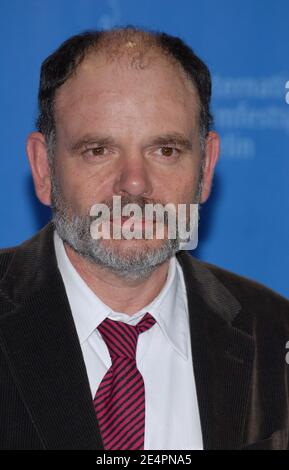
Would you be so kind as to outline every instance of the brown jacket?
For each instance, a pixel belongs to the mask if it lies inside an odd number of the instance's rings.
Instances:
[[[0,449],[104,449],[94,410],[85,365],[64,286],[56,261],[53,242],[53,224],[49,223],[31,239],[19,246],[0,250]],[[269,289],[257,283],[196,259],[186,252],[178,252],[177,257],[183,269],[188,297],[193,363],[205,449],[289,449],[289,365],[285,362],[286,344],[289,339],[289,302]]]

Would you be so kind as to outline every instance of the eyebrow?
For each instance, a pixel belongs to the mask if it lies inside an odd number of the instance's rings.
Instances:
[[[95,144],[97,144],[101,146],[115,144],[115,140],[110,137],[106,137],[98,135],[92,135],[90,136],[88,135],[83,137],[74,143],[71,148],[72,151],[77,151],[88,145]]]
[[[169,133],[158,136],[152,139],[151,144],[151,145],[155,145],[164,146],[169,144],[179,146],[186,150],[192,150],[193,146],[193,145],[190,139],[179,133],[173,132],[175,133]]]
[[[191,140],[186,137],[180,133],[174,132],[164,134],[154,137],[147,142],[149,146],[157,146],[173,145],[182,147],[185,150],[192,150],[193,146]],[[72,151],[78,151],[86,146],[94,144],[98,144],[100,146],[112,145],[116,145],[116,141],[111,137],[98,135],[94,135],[88,135],[84,136],[74,143],[71,148]]]

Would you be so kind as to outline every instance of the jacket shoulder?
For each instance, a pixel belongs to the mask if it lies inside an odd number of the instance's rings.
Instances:
[[[0,281],[4,277],[6,272],[9,267],[10,263],[15,264],[17,269],[18,276],[20,272],[24,275],[29,272],[30,273],[32,269],[37,270],[39,263],[45,265],[46,260],[51,258],[51,254],[53,253],[53,233],[54,227],[51,221],[43,227],[29,238],[17,245],[0,249]],[[13,258],[17,262],[14,263]]]
[[[272,289],[257,281],[230,271],[210,263],[197,260],[194,260],[198,263],[200,263],[214,275],[238,301],[241,304],[243,315],[247,313],[252,317],[253,317],[275,323],[279,321],[287,326],[289,332],[289,300]]]
[[[238,274],[223,268],[207,262],[201,262],[208,269],[222,282],[231,290],[236,294],[236,296],[240,295],[255,296],[264,298],[264,297],[269,297],[273,299],[277,302],[283,303],[289,307],[289,300],[269,287],[257,281],[247,277]]]
[[[17,249],[16,245],[15,247],[4,248],[0,249],[0,280],[2,279]]]

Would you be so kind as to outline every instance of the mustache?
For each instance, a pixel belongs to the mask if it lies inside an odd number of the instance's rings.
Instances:
[[[151,199],[145,198],[140,196],[136,197],[126,196],[121,196],[121,202],[120,206],[121,210],[127,205],[131,204],[135,204],[139,206],[142,210],[144,210],[146,205],[151,204],[153,205],[158,204],[165,205],[162,201],[158,201]],[[111,198],[110,200],[106,200],[102,202],[103,204],[107,205],[111,212],[113,209],[113,201]]]
[[[130,218],[132,215],[137,218],[147,218],[147,220],[158,221],[168,224],[168,219],[170,214],[175,213],[175,205],[172,203],[163,203],[162,201],[158,201],[140,196],[134,197],[128,195],[126,196],[119,196],[117,203],[111,199],[102,201],[101,203],[96,204],[96,206],[103,205],[108,209],[110,218],[112,221],[113,217],[120,218]],[[103,216],[101,207],[98,215],[92,216],[97,219]],[[123,211],[125,207],[127,211]],[[136,205],[136,213],[135,211],[135,207]]]

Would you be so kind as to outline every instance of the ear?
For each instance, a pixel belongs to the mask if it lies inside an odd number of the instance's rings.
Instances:
[[[220,139],[218,134],[214,131],[210,131],[207,136],[206,141],[205,152],[203,166],[204,164],[203,171],[203,177],[202,190],[201,194],[200,203],[204,203],[208,198],[210,194],[211,190],[214,173],[215,167],[219,157],[220,149]]]
[[[48,160],[46,141],[44,135],[39,132],[32,132],[28,137],[26,145],[26,149],[30,166],[31,168],[36,194],[39,200],[45,205],[50,206],[51,200],[50,195],[51,189],[50,174],[50,170]]]

